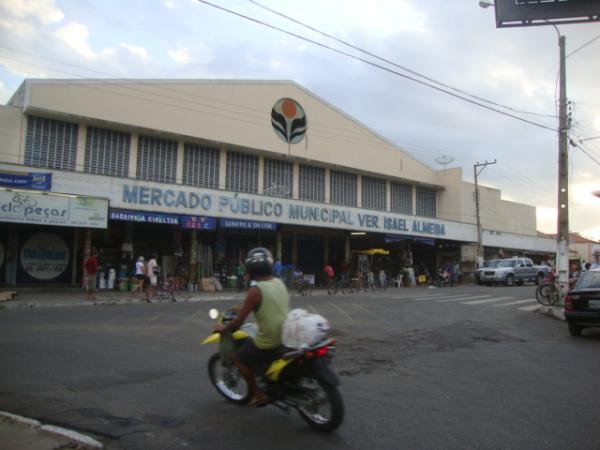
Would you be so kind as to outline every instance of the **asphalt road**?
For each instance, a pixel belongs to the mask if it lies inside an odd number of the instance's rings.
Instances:
[[[565,323],[534,313],[533,287],[487,287],[469,286],[437,289],[405,289],[357,295],[293,297],[293,306],[319,312],[329,319],[339,343],[334,365],[341,376],[346,412],[345,422],[335,433],[323,434],[310,430],[296,413],[287,414],[273,407],[254,409],[227,404],[210,385],[206,373],[206,360],[217,348],[199,344],[213,325],[207,313],[210,308],[230,306],[232,302],[75,307],[0,310],[0,409],[89,433],[113,448],[134,449],[212,448],[227,449],[281,448],[286,449],[393,449],[600,449],[600,384],[597,380],[600,369],[600,330],[586,330],[582,338],[569,337]]]

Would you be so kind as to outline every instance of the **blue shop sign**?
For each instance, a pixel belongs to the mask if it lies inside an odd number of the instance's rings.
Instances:
[[[0,186],[12,188],[23,189],[46,190],[50,190],[52,182],[52,173],[30,173],[8,172],[0,172]]]
[[[182,228],[187,229],[213,230],[216,229],[216,219],[212,217],[199,216],[181,215],[180,218],[180,224]]]
[[[179,216],[177,215],[162,214],[120,209],[113,209],[111,208],[109,212],[109,220],[115,220],[132,222],[145,223],[179,225]]]
[[[219,226],[222,228],[249,229],[252,230],[276,230],[277,224],[272,222],[263,222],[253,221],[238,219],[225,219],[221,218],[219,221]]]

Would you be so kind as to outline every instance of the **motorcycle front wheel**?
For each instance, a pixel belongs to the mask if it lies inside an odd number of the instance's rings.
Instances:
[[[247,383],[234,364],[228,367],[221,365],[220,353],[214,353],[208,361],[208,372],[210,380],[213,385],[220,394],[232,403],[241,404],[245,404],[251,399],[251,393]]]
[[[297,407],[303,419],[312,427],[321,431],[333,431],[341,425],[344,417],[344,407],[342,398],[336,387],[328,383],[317,375],[312,374],[301,377],[296,384],[301,393]]]

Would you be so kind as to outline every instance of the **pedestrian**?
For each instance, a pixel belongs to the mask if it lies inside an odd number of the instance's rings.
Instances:
[[[135,277],[138,281],[137,288],[137,292],[143,293],[146,286],[147,282],[146,270],[144,262],[145,261],[143,256],[139,256],[136,262],[135,267]]]
[[[332,266],[327,262],[324,267],[323,269],[325,281],[325,285],[328,289],[331,287],[334,276],[334,270]]]
[[[86,277],[86,300],[95,300],[95,296],[96,280],[98,269],[98,261],[95,248],[92,248],[90,255],[84,264],[84,268]]]
[[[245,267],[241,260],[239,260],[235,270],[235,274],[237,279],[237,282],[238,292],[241,292],[245,290]]]
[[[274,263],[273,269],[273,273],[274,277],[279,278],[281,278],[282,274],[282,264],[280,258],[277,258]]]
[[[149,281],[148,285],[148,289],[146,291],[146,301],[150,303],[150,298],[154,296],[158,285],[159,267],[157,261],[158,257],[156,253],[153,253],[151,257],[146,266],[146,275]]]
[[[387,276],[384,269],[381,269],[379,272],[379,282],[381,287],[385,290],[387,286]]]

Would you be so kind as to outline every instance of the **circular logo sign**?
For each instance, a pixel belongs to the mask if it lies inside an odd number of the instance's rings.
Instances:
[[[289,144],[295,144],[301,142],[305,135],[307,126],[305,113],[302,107],[295,100],[288,98],[282,98],[275,103],[272,109],[271,114],[272,125],[275,132],[283,141]]]
[[[21,249],[21,263],[25,272],[35,279],[44,280],[50,280],[59,277],[66,270],[69,260],[69,250],[67,245],[61,237],[55,234],[45,233],[40,233],[32,236],[24,243]]]

